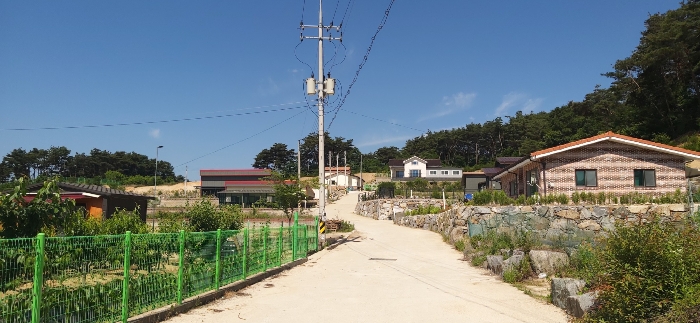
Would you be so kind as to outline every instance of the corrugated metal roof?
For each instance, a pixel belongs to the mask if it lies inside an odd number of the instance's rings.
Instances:
[[[153,197],[147,196],[110,188],[105,187],[97,185],[79,184],[60,182],[59,181],[58,186],[62,191],[79,192],[84,192],[98,195],[107,196],[125,196],[148,199],[156,199]],[[29,185],[26,190],[30,192],[37,191],[42,187],[43,187],[43,183],[39,183],[31,185]]]

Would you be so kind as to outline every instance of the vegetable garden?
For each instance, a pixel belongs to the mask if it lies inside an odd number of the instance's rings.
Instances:
[[[317,225],[300,225],[295,222],[294,226],[277,228],[263,227],[239,230],[220,230],[209,232],[190,232],[108,235],[68,237],[46,237],[42,232],[34,238],[0,239],[0,323],[39,322],[126,322],[128,318],[163,306],[182,303],[183,299],[217,289],[225,285],[305,257],[308,252],[317,250],[318,242]]]

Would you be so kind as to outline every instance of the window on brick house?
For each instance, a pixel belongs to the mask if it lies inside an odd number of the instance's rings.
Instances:
[[[656,187],[655,170],[647,169],[646,170],[642,169],[635,169],[634,172],[634,183],[635,187]]]
[[[509,184],[509,188],[510,194],[508,195],[513,196],[517,196],[518,194],[517,190],[518,186],[516,181],[511,181]]]
[[[580,186],[595,187],[597,186],[597,170],[575,170],[575,178],[576,186]]]

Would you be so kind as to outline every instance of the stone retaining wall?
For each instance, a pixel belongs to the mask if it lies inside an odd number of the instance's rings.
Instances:
[[[613,229],[615,222],[623,222],[636,223],[640,221],[645,222],[657,215],[664,221],[680,221],[687,217],[689,213],[686,205],[681,204],[659,205],[624,205],[600,206],[596,205],[576,206],[456,206],[440,214],[404,216],[402,212],[415,208],[419,205],[442,205],[442,200],[375,200],[358,202],[355,213],[380,220],[392,219],[395,224],[434,231],[448,236],[452,242],[465,236],[474,236],[490,230],[514,234],[519,231],[533,231],[544,243],[558,241],[572,246]]]

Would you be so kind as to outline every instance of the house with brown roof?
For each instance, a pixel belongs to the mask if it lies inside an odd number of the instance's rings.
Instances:
[[[570,195],[575,192],[597,193],[604,192],[620,195],[636,192],[651,196],[657,196],[674,192],[678,189],[685,193],[687,187],[686,172],[686,164],[696,159],[700,160],[700,152],[693,151],[609,132],[603,134],[554,147],[534,152],[500,171],[492,178],[501,182],[502,188],[510,197],[553,194],[565,194]]]
[[[70,199],[75,200],[76,206],[84,209],[90,217],[95,217],[105,219],[111,218],[114,212],[118,209],[129,211],[138,209],[141,219],[146,222],[147,201],[155,198],[128,192],[109,188],[97,185],[90,185],[59,182],[60,195],[62,199]],[[27,186],[27,195],[24,200],[30,201],[34,198],[39,190],[43,187],[43,182]]]
[[[200,169],[201,185],[201,192],[202,196],[208,195],[218,197],[220,204],[238,204],[244,207],[249,206],[260,200],[272,202],[275,191],[272,183],[266,179],[272,175],[272,171],[268,169]]]

